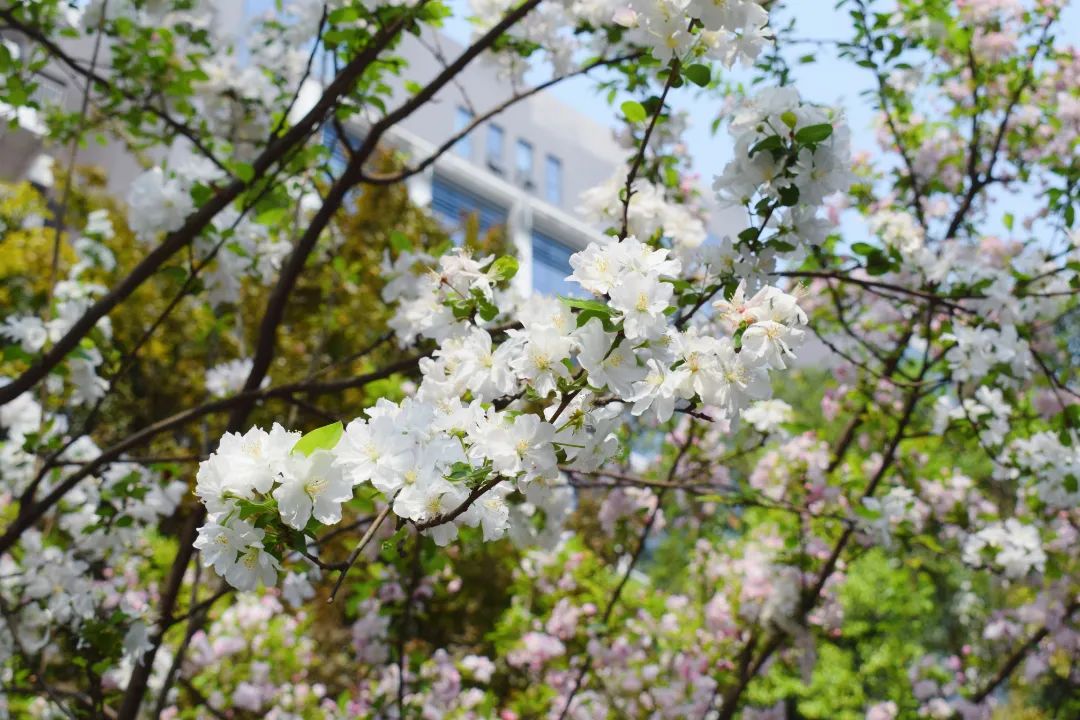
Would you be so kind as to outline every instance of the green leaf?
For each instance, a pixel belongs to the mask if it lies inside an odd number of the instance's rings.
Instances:
[[[866,266],[867,273],[872,276],[878,276],[883,275],[893,269],[892,265],[885,254],[879,250],[875,249],[874,251],[868,254]]]
[[[456,295],[444,300],[443,305],[450,308],[456,320],[463,320],[470,317],[473,312],[473,304],[469,298],[464,298]]]
[[[790,110],[785,112],[781,115],[781,119],[788,128],[794,129],[798,121],[797,115]]]
[[[701,64],[693,64],[682,69],[682,74],[692,82],[701,87],[705,87],[711,82],[711,71],[708,66]]]
[[[795,134],[796,141],[803,144],[813,144],[821,142],[831,136],[833,129],[830,124],[824,123],[825,124],[812,125],[798,130]]]
[[[397,546],[403,542],[408,536],[409,524],[404,524],[389,538],[381,543],[381,551],[393,556],[397,554],[396,552]]]
[[[772,135],[758,142],[750,149],[749,154],[751,156],[762,150],[774,150],[781,149],[783,145],[781,137],[777,135]]]
[[[915,540],[926,547],[926,548],[935,553],[940,554],[945,552],[945,548],[939,543],[935,537],[927,534],[916,536]]]
[[[789,186],[782,188],[779,192],[781,203],[782,206],[790,207],[797,204],[799,197],[799,190],[797,186],[793,185],[789,185]]]
[[[641,104],[635,101],[626,101],[620,106],[623,113],[627,120],[632,123],[636,123],[644,121],[647,116],[645,109]]]
[[[878,249],[873,246],[864,242],[857,242],[852,245],[852,251],[856,254],[864,256],[868,256],[869,255]]]
[[[334,10],[328,14],[328,18],[329,22],[336,25],[354,22],[359,18],[359,10],[353,7],[344,7]]]
[[[855,514],[867,520],[875,520],[881,518],[882,514],[880,511],[872,509],[864,505],[858,504],[852,506],[852,509]]]
[[[237,165],[234,169],[234,173],[238,179],[245,183],[250,183],[254,177],[254,168],[249,164],[243,163]]]
[[[399,253],[410,252],[414,249],[411,241],[402,231],[395,230],[390,233],[390,241],[391,247]]]
[[[477,312],[483,320],[489,322],[498,317],[499,312],[498,307],[481,294],[479,290],[474,290],[473,293],[476,298]]]
[[[600,320],[605,330],[612,333],[616,328],[613,320],[614,312],[611,307],[605,303],[594,300],[586,300],[564,297],[560,298],[568,307],[578,310],[576,317],[576,327],[581,327],[588,323],[593,317]]]
[[[1070,493],[1074,493],[1077,492],[1078,486],[1078,480],[1075,476],[1070,474],[1065,477],[1063,481],[1063,485],[1065,490]]]
[[[288,208],[282,207],[275,207],[262,211],[256,218],[256,222],[261,225],[270,226],[279,224],[286,216],[288,212]]]
[[[573,309],[583,310],[587,310],[604,315],[612,315],[614,311],[610,306],[605,303],[595,300],[561,297],[560,299],[564,304]]]
[[[721,503],[721,504],[729,502],[731,498],[720,494],[703,494],[699,495],[692,495],[693,499],[699,502],[706,503]]]
[[[252,517],[258,516],[268,511],[273,500],[269,500],[259,503],[243,498],[237,498],[237,504],[239,511],[239,519],[246,520]]]
[[[514,277],[518,271],[519,265],[517,259],[511,256],[502,256],[494,261],[489,272],[494,277],[499,281],[508,281]]]
[[[337,444],[343,432],[343,424],[339,421],[330,424],[311,431],[299,439],[292,449],[293,453],[298,453],[309,456],[317,450],[332,450]]]
[[[213,190],[209,187],[200,183],[196,183],[191,190],[191,195],[196,205],[201,207],[204,204],[213,196]]]
[[[168,266],[160,270],[159,273],[167,278],[171,281],[178,284],[182,283],[187,279],[188,273],[187,269],[179,266]]]
[[[31,361],[33,356],[28,353],[18,344],[11,344],[4,347],[2,356],[4,361],[10,361],[17,360],[27,362]]]
[[[440,257],[445,254],[454,247],[452,239],[448,238],[434,246],[428,249],[428,254],[434,257]]]
[[[757,240],[759,232],[757,228],[749,227],[740,232],[738,236],[741,242],[748,243]]]

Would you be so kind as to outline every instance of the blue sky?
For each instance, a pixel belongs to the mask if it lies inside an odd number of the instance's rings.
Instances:
[[[844,108],[852,130],[855,149],[871,149],[876,147],[872,131],[873,112],[868,102],[860,97],[860,92],[871,88],[873,79],[869,71],[857,67],[848,61],[841,61],[830,48],[800,45],[797,52],[815,52],[818,63],[794,67],[794,83],[805,99]],[[672,105],[688,112],[691,122],[686,138],[688,146],[693,148],[693,167],[708,185],[713,175],[718,174],[730,157],[730,143],[724,130],[716,137],[710,133],[709,126],[719,109],[718,100],[696,96],[689,86],[685,86],[672,97]],[[836,10],[834,0],[800,0],[787,4],[795,9],[786,11],[784,17],[796,17],[796,37],[817,39],[832,38],[846,39],[850,34],[850,20],[845,11]],[[619,125],[618,100],[613,107],[594,91],[590,79],[570,79],[551,91],[570,105],[601,123],[615,127]],[[1071,0],[1059,24],[1058,42],[1080,45],[1080,1]],[[467,42],[472,28],[464,18],[468,13],[468,0],[448,0],[456,13],[446,26],[446,33],[460,42]],[[729,77],[745,78],[746,74],[735,71]],[[797,57],[793,51],[788,58]]]
[[[873,127],[875,111],[861,93],[873,88],[874,79],[870,72],[838,57],[833,46],[800,45],[785,54],[790,59],[813,52],[818,62],[805,65],[793,64],[793,82],[805,100],[843,108],[852,132],[853,151],[878,149]],[[689,84],[669,96],[671,105],[686,112],[690,120],[684,139],[691,150],[691,166],[700,175],[702,188],[709,188],[714,176],[720,173],[731,156],[732,144],[724,127],[714,136],[709,128],[720,109],[720,102],[714,97],[704,97]],[[809,39],[848,39],[851,34],[851,21],[846,11],[836,9],[834,0],[792,0],[782,16],[783,22],[794,15],[796,22],[794,37]],[[560,99],[599,122],[615,128],[621,124],[618,107],[623,98],[610,105],[594,89],[593,81],[574,77],[551,90]],[[1007,235],[1002,219],[1007,212],[1021,218],[1036,210],[1031,197],[995,193],[992,213],[984,232]],[[1080,45],[1080,0],[1070,0],[1057,27],[1056,38],[1058,45]],[[464,18],[468,15],[468,0],[449,0],[456,14],[448,23],[445,32],[459,42],[467,42],[472,28]],[[865,238],[865,228],[848,213],[842,222],[841,233],[851,242]],[[750,74],[736,69],[728,74],[728,80],[747,80]]]

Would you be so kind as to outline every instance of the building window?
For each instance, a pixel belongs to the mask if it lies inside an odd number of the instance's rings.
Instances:
[[[524,187],[529,188],[533,188],[533,148],[531,143],[522,139],[518,139],[516,149],[516,180]]]
[[[547,154],[545,164],[545,194],[547,201],[557,206],[561,205],[562,199],[562,167],[561,162],[558,158]]]
[[[346,136],[342,139],[333,123],[326,123],[323,127],[323,144],[329,151],[329,156],[327,168],[332,180],[340,178],[349,164],[350,153],[349,148],[356,149],[364,138],[345,129]],[[359,186],[349,189],[345,197],[347,207],[353,208],[356,200],[361,193]]]
[[[432,184],[432,200],[431,209],[436,218],[447,227],[455,244],[461,245],[465,238],[466,226],[471,218],[475,218],[478,231],[481,236],[496,228],[505,226],[507,221],[507,210],[495,203],[453,183],[436,174]]]
[[[473,115],[468,109],[459,106],[456,111],[454,127],[455,134],[464,130],[473,122]],[[471,133],[461,138],[455,145],[455,152],[465,158],[472,159],[472,146]]]
[[[348,164],[348,156],[346,148],[335,127],[332,123],[326,123],[323,128],[323,144],[330,151],[329,168],[334,178],[340,177]],[[346,139],[355,147],[356,139],[350,135]]]
[[[534,229],[532,233],[532,253],[533,291],[547,295],[576,296],[580,297],[584,294],[582,288],[575,283],[570,283],[566,279],[573,271],[569,262],[570,257],[576,251],[547,233]]]
[[[65,83],[61,80],[40,72],[35,78],[37,85],[34,95],[36,100],[40,103],[43,108],[50,107],[58,107],[62,106],[66,90]]]
[[[503,170],[503,162],[504,132],[501,126],[495,124],[491,124],[488,129],[487,140],[487,162],[490,168],[494,171],[501,174]]]

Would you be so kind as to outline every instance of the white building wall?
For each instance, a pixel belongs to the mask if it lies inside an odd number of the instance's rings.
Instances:
[[[558,159],[562,166],[562,202],[557,206],[573,213],[581,193],[607,179],[627,160],[631,152],[616,142],[610,129],[579,113],[549,93],[539,93],[514,104],[472,133],[468,161],[478,168],[518,186],[524,186],[515,171],[515,151],[519,139],[528,142],[533,147],[532,196],[545,203],[545,158],[549,155]],[[450,138],[458,129],[455,124],[459,107],[472,111],[478,116],[499,105],[528,86],[512,86],[491,60],[481,57],[473,61],[458,78],[402,123],[400,127],[437,145]],[[433,31],[427,31],[419,38],[407,34],[398,52],[410,63],[400,78],[392,78],[390,84],[398,89],[398,97],[408,97],[403,87],[406,80],[425,85],[442,71],[444,62],[453,61],[465,48]],[[502,173],[498,173],[488,165],[487,142],[492,123],[503,129]]]

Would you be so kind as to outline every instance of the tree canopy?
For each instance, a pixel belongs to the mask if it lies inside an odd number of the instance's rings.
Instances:
[[[1080,160],[1080,51],[1060,39],[1064,1],[839,0],[848,23],[823,39],[803,35],[800,4],[746,0],[631,0],[624,2],[279,1],[240,27],[220,27],[221,4],[205,0],[0,0],[0,111],[9,141],[43,142],[53,181],[0,183],[0,717],[71,718],[779,719],[1066,718],[1079,716],[1080,382],[1076,376]],[[505,110],[559,83],[584,76],[624,123],[625,166],[573,203],[597,232],[570,257],[571,297],[524,293],[514,239],[470,216],[451,228],[412,198],[407,185]],[[506,95],[425,154],[392,143],[396,130],[478,63],[497,63]],[[874,128],[859,127],[797,85],[798,68],[816,69],[826,52],[869,79]],[[401,49],[405,36],[426,37],[465,16],[474,36],[429,79],[415,75]],[[80,149],[100,141],[140,166],[121,194],[107,171],[77,162]],[[714,146],[687,145],[676,98],[692,97]],[[721,151],[732,158],[715,178],[696,178],[690,156]],[[71,78],[77,98],[44,92],[49,74]],[[744,221],[717,229],[713,208],[737,208]]]

